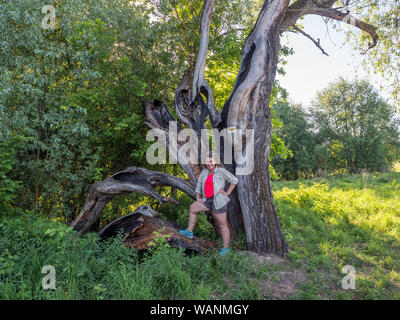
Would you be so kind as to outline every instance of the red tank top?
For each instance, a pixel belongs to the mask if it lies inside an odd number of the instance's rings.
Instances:
[[[205,182],[205,197],[208,198],[212,197],[214,195],[213,184],[213,174],[212,174],[208,176]]]

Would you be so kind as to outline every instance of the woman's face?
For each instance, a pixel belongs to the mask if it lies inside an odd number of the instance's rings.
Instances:
[[[207,158],[206,161],[205,166],[206,164],[206,166],[209,170],[213,170],[216,166],[216,165],[213,158],[211,157],[212,158]]]

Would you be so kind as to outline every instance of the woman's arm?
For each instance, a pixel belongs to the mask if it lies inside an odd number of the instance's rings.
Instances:
[[[233,190],[235,188],[236,184],[231,183],[227,191],[226,192],[223,190],[221,190],[221,193],[226,195],[229,196]]]
[[[197,193],[196,194],[196,199],[198,202],[202,202],[201,194]]]
[[[223,168],[222,167],[224,175],[224,179],[229,182],[230,182],[230,185],[227,191],[221,190],[221,193],[226,195],[229,196],[235,187],[238,182],[238,178],[236,177],[227,170]]]
[[[232,184],[235,184],[235,186],[238,182],[238,178],[231,173],[227,170],[225,168],[221,168],[223,172],[224,179],[228,182]]]

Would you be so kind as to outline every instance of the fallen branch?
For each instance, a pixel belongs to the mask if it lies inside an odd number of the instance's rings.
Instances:
[[[192,240],[179,234],[181,227],[172,222],[164,220],[158,217],[158,213],[149,206],[141,206],[132,213],[117,219],[113,221],[102,229],[98,234],[100,238],[104,240],[115,236],[122,231],[125,235],[124,241],[125,245],[141,250],[145,250],[151,248],[154,244],[162,242],[168,243],[173,247],[177,248],[181,247],[192,251],[201,252],[218,247],[217,243],[194,236]]]

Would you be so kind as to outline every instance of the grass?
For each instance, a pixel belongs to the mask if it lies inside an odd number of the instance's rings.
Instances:
[[[0,217],[0,299],[240,299],[400,299],[400,172],[388,172],[379,174],[344,176],[333,176],[323,179],[279,182],[273,182],[274,199],[290,251],[284,264],[266,263],[237,252],[220,258],[217,250],[205,255],[186,256],[183,251],[160,244],[148,254],[140,254],[135,250],[124,247],[120,237],[102,244],[93,232],[80,237],[77,233],[65,225],[29,213]],[[56,270],[56,290],[42,290],[41,283],[44,276],[41,272],[43,265],[53,265]],[[340,284],[344,275],[340,272],[345,264],[354,266],[356,273],[356,289],[344,290]],[[199,220],[197,232],[208,235],[210,231],[203,218]],[[244,249],[244,238],[241,234],[238,244]],[[176,217],[181,224],[186,224],[184,216]],[[168,208],[163,214],[168,215]]]
[[[205,255],[186,256],[184,251],[171,248],[167,245],[160,245],[145,254],[140,254],[135,250],[124,246],[121,237],[103,243],[99,241],[96,234],[90,233],[80,237],[75,231],[63,224],[54,222],[28,213],[15,217],[1,217],[0,222],[0,299],[209,299],[213,295],[222,299],[259,299],[256,287],[248,283],[245,276],[250,263],[243,257],[233,254],[221,259],[217,250]],[[45,265],[53,265],[56,270],[56,290],[42,290],[42,279],[45,275],[40,272]],[[233,284],[229,286],[225,279],[228,273]]]
[[[286,239],[290,248],[289,259],[294,267],[301,268],[313,275],[311,282],[302,286],[298,298],[315,296],[337,299],[400,299],[400,173],[394,172],[379,174],[346,176],[341,178],[332,177],[307,181],[278,182],[273,184],[274,196]],[[345,275],[340,272],[345,265],[353,265],[356,271],[356,289],[344,291],[341,287],[341,280]]]

